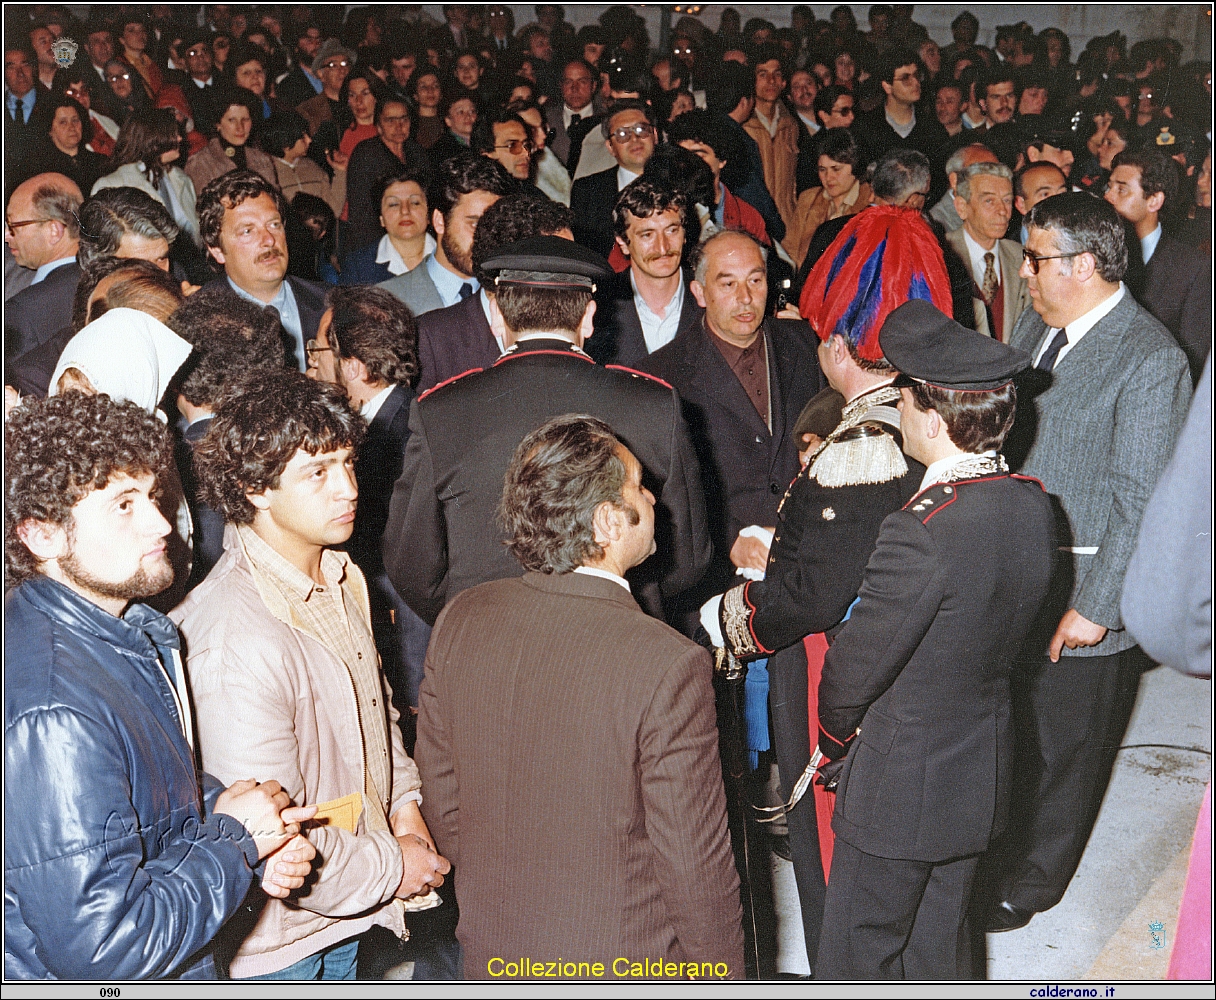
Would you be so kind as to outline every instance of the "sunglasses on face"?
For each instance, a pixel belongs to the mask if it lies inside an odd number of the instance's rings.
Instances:
[[[619,142],[625,142],[635,137],[641,138],[653,134],[653,127],[647,123],[639,123],[634,125],[617,128],[612,132],[612,136]]]

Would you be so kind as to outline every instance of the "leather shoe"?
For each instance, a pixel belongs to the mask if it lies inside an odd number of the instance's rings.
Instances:
[[[770,835],[770,845],[774,853],[779,857],[787,861],[792,861],[792,855],[790,847],[788,834],[782,835]]]
[[[985,930],[989,933],[996,933],[1019,929],[1027,925],[1034,916],[1036,911],[1024,909],[1016,906],[1007,901],[1002,901],[991,910]]]

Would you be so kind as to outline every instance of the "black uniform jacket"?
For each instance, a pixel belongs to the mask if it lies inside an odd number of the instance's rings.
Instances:
[[[836,760],[849,750],[832,823],[837,835],[861,851],[880,857],[935,862],[983,852],[1004,826],[1008,807],[1012,750],[1009,675],[1021,645],[1046,594],[1055,557],[1056,533],[1050,500],[1038,480],[1008,475],[987,459],[988,471],[957,472],[970,477],[931,485],[883,522],[878,542],[867,566],[858,604],[826,655],[819,693],[820,749]]]
[[[823,386],[813,336],[806,321],[765,320],[772,432],[708,333],[703,320],[690,326],[670,343],[645,359],[638,367],[671,383],[679,394],[698,453],[712,537],[717,557],[713,582],[718,590],[730,584],[734,573],[728,554],[740,530],[752,524],[775,525],[778,503],[799,469],[798,446],[791,431],[804,406]]]
[[[720,616],[727,648],[741,659],[758,658],[791,646],[811,634],[827,632],[839,624],[858,594],[866,565],[885,517],[901,508],[916,491],[926,470],[913,459],[905,459],[907,471],[878,481],[828,487],[809,475],[816,462],[800,470],[781,501],[765,579],[738,585],[724,595]],[[892,435],[881,429],[881,435],[864,440],[866,448],[895,447]],[[850,446],[828,444],[827,449]],[[827,459],[826,448],[819,458]]]
[[[523,569],[506,547],[495,519],[509,462],[522,437],[549,419],[567,413],[586,413],[606,421],[642,464],[644,484],[656,495],[656,553],[631,574],[635,596],[646,611],[661,618],[663,603],[699,582],[712,556],[696,455],[674,389],[648,376],[599,366],[568,342],[555,338],[524,341],[486,370],[471,373],[421,395],[413,406],[403,472],[394,489],[384,543],[385,568],[405,602],[432,625],[442,607],[464,589],[487,581],[522,575]]]

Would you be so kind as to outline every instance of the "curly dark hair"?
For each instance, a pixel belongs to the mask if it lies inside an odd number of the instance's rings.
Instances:
[[[628,232],[629,216],[641,219],[673,210],[678,212],[682,220],[688,206],[687,197],[683,191],[675,190],[649,178],[643,177],[625,187],[617,196],[612,213],[615,234],[622,239],[626,238]]]
[[[27,398],[9,417],[4,429],[5,511],[5,564],[6,586],[13,587],[40,574],[40,562],[18,537],[18,525],[30,520],[65,526],[72,522],[72,508],[91,491],[105,488],[113,474],[124,473],[134,476],[150,473],[159,477],[172,466],[172,444],[167,427],[132,401],[119,402],[104,394],[94,395],[69,392],[46,399]]]
[[[482,191],[506,197],[518,190],[519,185],[498,162],[487,157],[468,153],[453,157],[439,165],[434,174],[431,189],[428,193],[428,204],[431,211],[439,210],[446,223],[460,198],[475,191]]]
[[[567,414],[553,418],[524,437],[516,449],[504,479],[504,488],[497,518],[507,537],[505,543],[526,570],[547,573],[569,573],[589,560],[597,559],[603,552],[594,539],[593,515],[604,501],[623,508],[622,490],[626,479],[626,468],[617,453],[620,443],[607,423],[586,414]]]
[[[300,448],[313,455],[343,448],[357,450],[366,431],[366,422],[352,410],[343,391],[335,385],[312,380],[296,370],[260,371],[234,385],[219,404],[209,430],[192,454],[201,500],[230,523],[245,524],[252,522],[257,511],[245,495],[277,488],[286,465]]]
[[[193,346],[194,350],[177,374],[179,391],[191,405],[202,407],[214,407],[230,388],[254,371],[282,369],[284,364],[284,331],[273,311],[227,294],[227,288],[204,288],[188,298],[165,322],[167,326]]]
[[[198,196],[196,208],[199,222],[199,233],[206,247],[220,248],[220,234],[225,213],[251,198],[256,198],[264,194],[269,195],[275,203],[282,219],[286,221],[288,214],[288,205],[279,188],[252,170],[234,170],[221,175],[206,185]]]
[[[483,285],[493,288],[493,279],[482,270],[483,263],[503,247],[534,236],[556,234],[563,230],[573,230],[574,217],[569,208],[536,192],[525,190],[502,197],[483,213],[476,226],[470,254],[475,274]]]
[[[327,298],[327,306],[334,311],[328,334],[330,346],[334,348],[336,358],[354,357],[365,365],[371,379],[392,384],[409,384],[418,371],[416,353],[417,323],[410,309],[393,294],[381,288],[361,286],[338,286],[330,289]]]

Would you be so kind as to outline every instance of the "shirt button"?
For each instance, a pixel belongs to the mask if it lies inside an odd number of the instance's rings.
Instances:
[[[361,652],[357,652],[357,657],[358,659],[362,659],[362,654]]]
[[[781,491],[780,486],[776,483],[770,483],[770,492],[775,495]]]
[[[372,705],[375,707],[377,704],[377,700],[373,698],[372,701]]]

